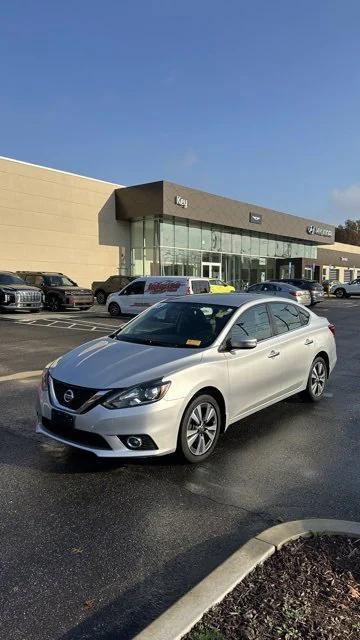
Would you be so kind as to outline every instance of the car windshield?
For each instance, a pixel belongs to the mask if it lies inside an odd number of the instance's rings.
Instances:
[[[222,305],[180,302],[162,302],[150,308],[147,312],[142,314],[121,329],[114,336],[117,340],[130,342],[168,347],[195,348],[203,348],[212,344],[225,326],[237,308]]]
[[[1,273],[0,276],[0,284],[6,285],[10,285],[14,284],[19,285],[25,285],[26,283],[19,277],[13,274]]]
[[[65,276],[61,275],[52,275],[50,276],[45,276],[44,280],[47,285],[52,286],[76,286],[76,283]]]

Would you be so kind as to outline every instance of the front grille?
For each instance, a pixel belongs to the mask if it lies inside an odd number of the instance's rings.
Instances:
[[[19,302],[27,302],[25,303],[35,302],[40,303],[42,299],[41,296],[41,292],[35,291],[18,291],[16,294],[17,299],[18,297]]]
[[[90,388],[73,385],[56,380],[52,378],[53,387],[56,399],[59,404],[65,407],[76,411],[86,402],[93,396],[99,391],[99,390]],[[67,391],[72,391],[74,398],[67,402],[64,400],[64,396]]]
[[[54,423],[50,419],[43,417],[42,419],[42,423],[45,429],[51,433],[68,441],[71,442],[98,449],[111,450],[111,447],[104,438],[97,434],[70,428],[66,425],[62,425],[58,423]]]

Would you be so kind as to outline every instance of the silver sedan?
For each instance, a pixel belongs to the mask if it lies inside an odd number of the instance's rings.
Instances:
[[[311,295],[308,290],[300,289],[293,285],[281,281],[277,282],[274,281],[270,282],[267,281],[252,285],[247,289],[247,293],[257,293],[288,298],[306,306],[311,306]]]
[[[48,365],[44,370],[37,403],[37,431],[45,436],[104,457],[132,457],[157,456],[179,451],[188,462],[201,462],[212,453],[219,437],[230,425],[249,415],[299,392],[304,392],[310,401],[319,401],[323,396],[328,378],[336,364],[336,350],[333,325],[295,302],[280,298],[246,294],[206,294],[173,298],[159,303],[145,311],[111,335],[94,340],[76,348]]]

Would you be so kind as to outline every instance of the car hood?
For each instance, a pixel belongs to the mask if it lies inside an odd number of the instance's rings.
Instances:
[[[196,352],[186,348],[172,348],[138,344],[118,340],[108,337],[104,337],[85,344],[73,350],[56,360],[50,368],[50,375],[57,380],[71,384],[96,389],[106,389],[127,387],[168,375],[192,363],[200,362],[202,358],[202,352]]]
[[[60,286],[54,285],[55,286],[50,286],[49,288],[58,290],[59,291],[66,291],[72,294],[84,294],[84,293],[92,295],[92,291],[89,289],[87,289],[79,287],[68,286],[68,287],[64,286]]]
[[[4,290],[5,289],[8,291],[35,291],[39,292],[42,291],[38,288],[30,285],[22,284],[0,284],[0,289]]]

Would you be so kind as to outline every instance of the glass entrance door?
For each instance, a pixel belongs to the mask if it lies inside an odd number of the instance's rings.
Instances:
[[[209,263],[203,262],[202,265],[202,276],[208,278],[212,278],[221,279],[222,273],[222,267],[221,263]]]

